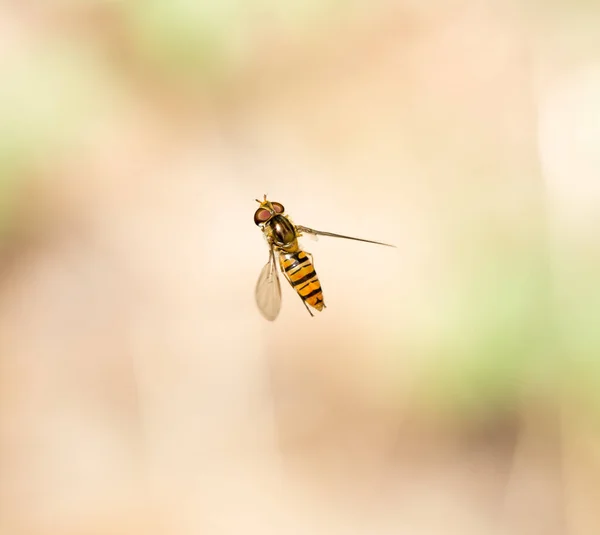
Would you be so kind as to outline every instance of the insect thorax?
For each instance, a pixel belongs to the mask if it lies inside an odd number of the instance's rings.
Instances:
[[[265,224],[265,231],[268,237],[270,237],[275,246],[285,248],[293,244],[297,238],[296,230],[294,226],[285,216],[279,215],[275,215]]]

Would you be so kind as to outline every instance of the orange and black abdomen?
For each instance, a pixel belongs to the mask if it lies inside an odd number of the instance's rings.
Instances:
[[[311,260],[305,252],[300,251],[294,252],[281,252],[279,258],[281,268],[289,282],[305,303],[318,311],[322,311],[324,304],[323,295],[320,283]]]

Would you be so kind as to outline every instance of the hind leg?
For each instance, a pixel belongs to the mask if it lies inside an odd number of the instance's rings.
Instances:
[[[304,299],[301,298],[301,299],[307,310],[311,316],[312,317],[314,317],[314,315],[307,304],[304,300]]]

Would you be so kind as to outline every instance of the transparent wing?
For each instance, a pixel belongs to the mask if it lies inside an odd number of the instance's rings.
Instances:
[[[262,269],[256,285],[255,294],[256,302],[261,313],[267,320],[272,321],[276,319],[280,311],[281,305],[281,289],[274,253],[271,247],[268,263]]]
[[[369,243],[376,244],[389,247],[396,247],[396,246],[380,242],[358,238],[327,232],[315,230],[304,226],[296,225],[296,227],[301,233],[305,233],[316,236],[319,235],[340,238]]]

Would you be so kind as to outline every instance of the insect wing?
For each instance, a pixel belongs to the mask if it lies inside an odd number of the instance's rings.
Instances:
[[[319,240],[319,235],[316,233],[312,233],[306,232],[305,236],[307,236],[310,240],[315,241],[315,242]],[[306,227],[302,227],[296,226],[297,231],[302,232],[301,228],[302,229],[306,229]]]
[[[261,313],[267,320],[274,321],[277,317],[280,311],[281,305],[281,288],[274,255],[272,251],[269,260],[262,269],[256,285],[255,294],[256,302]]]
[[[315,236],[315,237],[319,235],[347,239],[357,241],[385,246],[390,247],[396,247],[396,246],[380,242],[369,240],[353,237],[317,230],[302,226],[298,225],[296,227],[298,231],[309,234]]]

